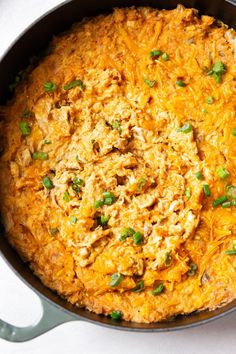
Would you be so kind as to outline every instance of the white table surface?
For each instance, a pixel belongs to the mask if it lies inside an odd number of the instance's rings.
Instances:
[[[100,354],[142,354],[152,354],[156,353],[167,354],[223,354],[231,354],[236,353],[236,313],[203,326],[177,332],[155,334],[120,332],[81,322],[76,322],[64,324],[34,340],[24,343],[9,343],[0,339],[0,354]],[[0,318],[19,326],[25,326],[35,322],[40,317],[41,311],[40,303],[36,295],[19,280],[0,257]],[[0,0],[0,57],[9,45],[20,32],[44,12],[62,2],[62,0]]]

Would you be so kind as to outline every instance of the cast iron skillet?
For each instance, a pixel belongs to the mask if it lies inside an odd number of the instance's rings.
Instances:
[[[15,75],[22,69],[26,68],[29,63],[29,58],[36,54],[48,45],[53,35],[69,29],[72,23],[80,20],[86,16],[93,16],[102,13],[110,12],[113,7],[136,6],[149,6],[170,9],[175,8],[178,3],[181,3],[187,7],[193,7],[198,9],[201,14],[207,14],[215,17],[232,27],[236,28],[236,0],[180,0],[176,1],[172,0],[139,0],[135,1],[129,0],[72,0],[61,5],[46,14],[30,26],[24,33],[19,36],[0,61],[0,104],[4,104],[8,96],[8,92],[7,87],[12,81]],[[33,338],[64,322],[76,320],[82,320],[113,328],[139,332],[159,332],[183,329],[206,323],[236,310],[236,300],[214,311],[210,312],[206,311],[185,316],[178,316],[173,321],[159,323],[143,324],[122,321],[118,323],[107,317],[95,314],[83,309],[79,309],[71,305],[47,288],[35,277],[26,264],[24,264],[17,254],[9,245],[4,237],[4,231],[2,227],[0,242],[0,253],[17,276],[39,295],[42,303],[43,313],[41,320],[34,326],[22,328],[15,327],[0,320],[0,337],[10,341],[20,342],[28,340]]]

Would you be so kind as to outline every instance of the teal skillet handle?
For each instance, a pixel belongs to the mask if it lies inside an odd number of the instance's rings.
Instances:
[[[43,312],[40,320],[36,324],[25,327],[17,327],[10,324],[0,319],[0,338],[4,339],[11,342],[24,342],[32,339],[41,335],[49,330],[54,328],[63,323],[73,321],[78,319],[73,316],[68,314],[62,310],[51,304],[47,301],[41,298],[42,308]]]

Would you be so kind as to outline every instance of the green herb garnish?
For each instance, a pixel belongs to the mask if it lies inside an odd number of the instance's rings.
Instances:
[[[226,194],[227,196],[232,198],[236,198],[236,186],[232,185],[230,185],[226,187]]]
[[[208,72],[207,75],[209,75],[213,77],[217,83],[221,83],[222,81],[222,75],[226,72],[227,68],[225,64],[223,62],[219,61],[217,61]]]
[[[112,125],[112,128],[117,130],[121,135],[122,132],[121,125],[119,121],[117,120],[116,119]]]
[[[59,232],[59,230],[56,226],[56,228],[51,228],[50,230],[50,234],[54,236],[55,235]]]
[[[126,227],[122,229],[120,238],[119,239],[120,241],[124,241],[125,239],[134,235],[135,234],[135,230],[133,230],[133,229],[129,227]]]
[[[190,187],[187,187],[185,190],[185,195],[187,199],[190,199],[191,195],[191,191]]]
[[[103,226],[107,226],[108,222],[110,217],[105,215],[102,215],[97,218],[97,223],[102,226],[105,227]]]
[[[161,283],[152,291],[152,295],[158,295],[162,293],[164,289],[164,285]]]
[[[166,267],[170,267],[172,263],[172,257],[170,252],[168,252],[170,251],[166,252],[164,260],[164,263]]]
[[[123,275],[119,273],[114,273],[111,277],[111,279],[110,286],[114,287],[119,285],[121,282],[123,278]]]
[[[214,103],[214,98],[212,96],[208,96],[206,100],[206,103],[210,105]]]
[[[164,61],[168,61],[169,59],[169,55],[165,52],[164,52],[161,57]]]
[[[222,167],[218,167],[217,170],[217,174],[219,178],[224,179],[228,177],[230,175],[226,168],[221,166]]]
[[[222,203],[221,206],[223,208],[228,208],[232,206],[232,202],[228,201],[226,201]]]
[[[63,198],[65,202],[69,202],[71,199],[69,194],[68,191],[65,191],[63,195]]]
[[[84,182],[83,180],[78,178],[79,177],[74,177],[73,180],[72,188],[75,193],[79,193],[80,191],[81,186],[85,183]]]
[[[21,132],[23,136],[27,136],[30,135],[31,131],[31,127],[30,127],[28,122],[23,121],[19,123],[19,127]]]
[[[177,129],[177,132],[188,133],[192,131],[193,129],[192,125],[188,122],[186,122],[186,123],[181,126],[181,127]]]
[[[153,50],[148,54],[152,57],[158,57],[162,55],[164,53],[160,50]]]
[[[141,192],[141,191],[145,186],[147,182],[148,181],[144,178],[139,178],[137,182],[137,184],[139,192]]]
[[[211,195],[210,189],[208,184],[203,184],[203,186],[202,187],[206,197],[210,197]]]
[[[132,289],[132,292],[136,292],[136,293],[140,292],[144,290],[144,281],[142,280],[138,282],[137,282],[136,286]]]
[[[43,143],[47,145],[51,144],[51,141],[49,140],[44,140],[44,142]]]
[[[75,216],[71,216],[70,221],[71,224],[76,224],[78,220],[79,219]]]
[[[176,83],[177,86],[182,87],[186,87],[187,84],[183,81],[181,80],[177,80]]]
[[[228,197],[226,196],[222,196],[213,201],[212,205],[214,208],[220,205],[228,200]]]
[[[94,208],[96,209],[104,205],[104,201],[102,200],[96,200],[94,203]]]
[[[51,179],[47,176],[45,176],[42,181],[43,184],[46,189],[50,189],[54,188],[54,185]]]
[[[137,245],[138,245],[143,242],[143,236],[141,232],[138,231],[136,232],[132,235],[133,240],[136,246]]]
[[[48,159],[48,153],[40,151],[36,151],[38,152],[34,152],[32,155],[32,158],[35,160],[40,160],[44,161]]]
[[[111,204],[115,203],[116,199],[115,195],[111,192],[105,192],[101,193],[103,194],[103,204],[106,205],[113,205]]]
[[[195,275],[198,268],[196,264],[192,262],[191,262],[189,266],[190,268],[187,273],[189,276],[194,276]]]
[[[84,180],[81,179],[77,177],[74,177],[73,180],[73,184],[78,184],[76,185],[82,186],[84,184]]]
[[[236,135],[236,128],[232,128],[231,131],[231,135],[235,137]]]
[[[53,92],[57,89],[57,85],[55,83],[49,82],[45,82],[44,85],[44,90],[47,92]]]
[[[236,207],[236,199],[233,199],[231,202],[231,206]]]
[[[111,316],[112,319],[118,321],[120,321],[122,319],[123,315],[123,313],[121,311],[117,310],[116,311],[112,311]]]
[[[230,255],[236,255],[236,249],[232,249],[234,250],[227,250],[226,249],[225,254]]]
[[[200,172],[196,172],[195,175],[198,180],[202,180],[203,178],[203,176],[201,172],[199,171]]]
[[[156,80],[154,80],[144,79],[144,81],[147,85],[149,88],[153,88],[156,83]]]
[[[77,86],[79,86],[81,90],[84,88],[84,84],[83,84],[82,80],[78,79],[79,80],[75,80],[69,83],[64,86],[64,90],[69,90]]]

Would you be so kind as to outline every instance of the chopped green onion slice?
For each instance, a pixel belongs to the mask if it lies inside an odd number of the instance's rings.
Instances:
[[[231,131],[231,135],[235,137],[236,135],[236,128],[232,128]]]
[[[119,285],[121,282],[123,278],[123,275],[119,273],[114,273],[111,277],[111,279],[110,286],[114,287]]]
[[[117,130],[121,135],[122,132],[121,125],[119,121],[117,120],[116,119],[112,125],[112,128]]]
[[[191,195],[191,191],[190,187],[187,187],[185,191],[185,195],[187,199],[190,199]]]
[[[224,202],[221,204],[222,208],[228,208],[232,206],[232,202],[228,201]]]
[[[35,152],[32,154],[32,158],[35,160],[41,160],[43,161],[48,159],[48,153],[40,151],[36,151],[38,152]]]
[[[49,82],[45,82],[44,85],[44,90],[47,92],[53,92],[57,89],[57,85],[55,83]]]
[[[18,85],[20,83],[21,79],[19,75],[17,75],[14,80],[14,82],[9,85],[9,89],[11,92],[14,91],[14,90]]]
[[[45,176],[42,181],[43,184],[46,189],[50,189],[54,188],[54,185],[51,179],[47,176]]]
[[[71,199],[69,194],[66,190],[63,195],[63,197],[64,201],[69,202]]]
[[[137,184],[139,192],[144,188],[147,182],[148,181],[144,178],[139,178],[137,182]]]
[[[138,282],[137,282],[136,286],[132,289],[132,292],[137,292],[135,293],[140,292],[144,290],[144,281],[142,280]]]
[[[195,275],[198,268],[196,264],[192,262],[191,262],[189,266],[190,266],[190,269],[189,269],[187,274],[190,276],[194,276]]]
[[[220,83],[222,80],[222,75],[226,72],[227,68],[225,64],[223,62],[219,61],[217,61],[208,72],[207,75],[211,75],[214,78],[217,83]]]
[[[164,285],[161,283],[152,291],[152,295],[157,295],[162,293],[164,289]]]
[[[213,96],[208,96],[206,100],[206,103],[210,105],[214,103],[214,99]]]
[[[236,249],[231,249],[233,250],[227,250],[226,249],[225,254],[230,255],[236,255]]]
[[[186,83],[185,82],[181,80],[177,80],[176,83],[177,86],[182,87],[186,87]]]
[[[228,200],[228,197],[226,196],[222,196],[213,201],[212,205],[214,208],[220,205]]]
[[[31,127],[30,127],[28,122],[23,121],[19,123],[19,127],[21,132],[23,136],[27,136],[30,135],[31,131]]]
[[[213,72],[220,74],[222,74],[226,72],[226,66],[222,61],[218,61],[214,64],[213,64],[212,68]]]
[[[134,233],[132,237],[135,244],[138,245],[141,243],[142,243],[143,239],[143,236],[141,232],[138,231]]]
[[[112,311],[111,316],[112,319],[118,321],[122,319],[123,315],[123,313],[121,311],[117,310],[116,311]]]
[[[166,267],[170,267],[172,263],[172,257],[170,252],[168,252],[170,251],[166,252],[164,260],[164,263]]]
[[[221,166],[222,167],[218,167],[217,170],[217,174],[219,178],[224,179],[228,177],[230,175],[226,168]]]
[[[144,79],[144,81],[147,85],[149,88],[153,88],[156,83],[156,80],[154,80]]]
[[[188,133],[192,131],[193,129],[192,125],[188,122],[187,122],[184,124],[179,128],[178,128],[177,132]]]
[[[80,191],[80,186],[76,184],[72,184],[72,188],[75,193],[79,193]]]
[[[203,176],[201,172],[199,171],[200,172],[196,172],[195,175],[198,180],[202,180],[203,178]]]
[[[44,140],[44,142],[43,143],[47,145],[51,144],[51,141],[49,140]]]
[[[169,59],[169,55],[165,52],[164,52],[161,57],[164,61],[168,61]]]
[[[151,57],[158,57],[162,55],[164,53],[160,50],[154,50],[149,53]]]
[[[30,110],[26,110],[22,113],[22,117],[26,118],[30,118],[32,116],[32,112]]]
[[[233,199],[231,202],[231,206],[235,207],[236,205],[236,199]]]
[[[69,90],[77,86],[79,86],[81,90],[84,88],[84,84],[83,84],[82,80],[78,79],[78,80],[73,81],[69,83],[64,86],[64,90]]]
[[[77,178],[79,177],[74,177],[73,179],[73,183],[78,185],[81,186],[84,184],[84,180]]]
[[[203,187],[204,194],[205,192],[206,197],[210,197],[211,195],[210,189],[208,184],[203,184],[202,189]]]
[[[236,240],[233,240],[233,248],[236,249]]]
[[[236,198],[236,186],[232,185],[230,185],[226,187],[226,194],[227,196],[232,198]]]
[[[104,205],[104,204],[103,200],[98,200],[94,202],[94,208],[96,209]]]
[[[103,204],[106,205],[113,205],[111,204],[115,203],[116,199],[115,195],[111,192],[103,192]]]
[[[79,219],[75,216],[71,216],[70,221],[71,224],[76,224],[78,220]]]
[[[128,227],[126,227],[121,231],[121,235],[119,240],[122,241],[123,241],[127,238],[132,236],[136,233],[135,232],[132,228]]]
[[[97,220],[98,224],[102,226],[106,226],[108,223],[110,217],[105,215],[101,215],[101,216],[97,218]]]
[[[51,228],[50,231],[51,236],[52,235],[56,235],[59,231],[60,230],[56,227],[57,228]]]

